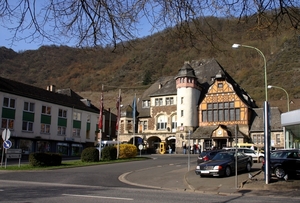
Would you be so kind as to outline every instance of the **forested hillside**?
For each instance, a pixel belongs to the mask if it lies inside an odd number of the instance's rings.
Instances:
[[[267,61],[267,72],[268,84],[278,86],[287,90],[291,99],[295,103],[291,110],[297,107],[300,96],[300,35],[298,30],[280,30],[276,33],[257,30],[252,30],[250,25],[242,26],[233,21],[223,20],[213,18],[210,20],[218,25],[218,33],[213,40],[204,38],[202,42],[193,42],[190,37],[185,40],[171,35],[167,32],[158,33],[148,37],[131,41],[129,46],[125,48],[121,46],[116,49],[109,47],[83,48],[75,48],[64,46],[43,46],[36,50],[28,50],[17,53],[6,47],[0,47],[0,76],[44,88],[52,83],[58,88],[65,88],[69,87],[83,96],[89,98],[97,106],[102,84],[104,88],[104,98],[108,101],[104,108],[115,107],[115,100],[121,88],[124,104],[131,104],[134,93],[140,94],[153,82],[164,76],[176,75],[178,70],[182,67],[185,61],[197,60],[204,58],[215,58],[224,68],[251,96],[260,107],[265,97],[264,86],[264,72],[263,59],[255,49],[244,48],[232,49],[232,44],[237,43],[254,46],[263,52]],[[272,106],[276,105],[286,112],[286,96],[283,91],[276,89],[269,89],[268,93]]]

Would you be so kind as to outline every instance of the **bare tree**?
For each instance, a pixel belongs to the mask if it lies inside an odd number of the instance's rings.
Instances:
[[[218,31],[207,19],[212,17],[234,19],[238,19],[237,23],[257,22],[253,29],[268,29],[276,30],[280,26],[284,26],[290,29],[299,29],[300,15],[300,4],[299,0],[43,0],[22,0],[16,1],[0,0],[0,25],[8,29],[12,32],[11,45],[20,40],[37,41],[42,45],[44,40],[50,41],[56,44],[63,44],[71,41],[79,46],[111,46],[116,47],[118,43],[125,45],[130,40],[140,37],[140,32],[145,23],[150,24],[152,28],[149,28],[152,33],[164,30],[174,34],[179,37],[184,36],[188,36],[191,42],[200,38],[207,40],[213,44],[214,39],[219,36]]]

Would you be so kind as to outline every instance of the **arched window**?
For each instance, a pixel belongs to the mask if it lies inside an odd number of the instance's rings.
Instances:
[[[157,130],[165,130],[167,126],[167,116],[163,115],[159,115],[161,116],[158,116],[157,121]]]

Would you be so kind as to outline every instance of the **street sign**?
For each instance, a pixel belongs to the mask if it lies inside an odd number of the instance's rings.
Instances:
[[[2,132],[2,139],[5,141],[9,139],[10,137],[11,132],[10,131],[9,129],[4,129]]]
[[[8,149],[12,146],[12,142],[9,140],[7,140],[3,142],[3,148]]]
[[[143,149],[143,145],[141,144],[138,146],[139,150],[142,150]]]
[[[20,159],[21,158],[21,154],[6,154],[6,158],[7,158],[18,159],[16,158]]]
[[[9,154],[22,154],[22,149],[8,149],[6,153]]]

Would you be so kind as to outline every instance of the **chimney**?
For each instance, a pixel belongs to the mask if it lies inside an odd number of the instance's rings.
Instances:
[[[47,90],[53,92],[55,92],[55,85],[49,85],[48,87],[47,85]]]

